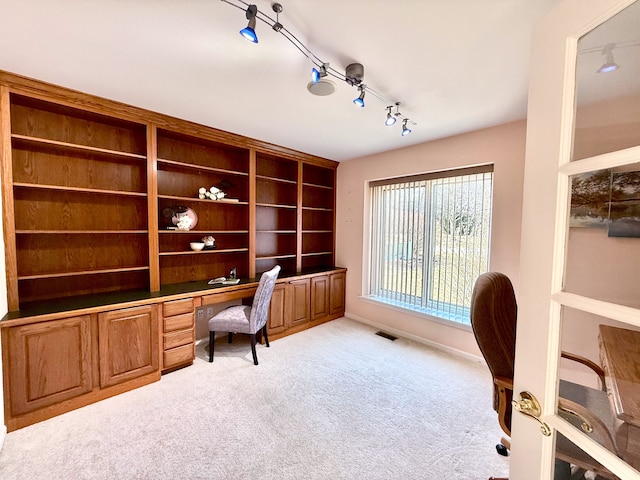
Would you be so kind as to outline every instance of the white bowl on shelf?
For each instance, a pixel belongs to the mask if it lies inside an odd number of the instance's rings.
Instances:
[[[190,246],[193,251],[200,251],[204,248],[205,244],[202,242],[192,242],[191,241]]]

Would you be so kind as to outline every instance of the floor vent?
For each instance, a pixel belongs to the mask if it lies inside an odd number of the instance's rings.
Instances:
[[[375,334],[381,337],[385,338],[389,340],[394,341],[398,338],[388,333],[380,331],[379,331]]]

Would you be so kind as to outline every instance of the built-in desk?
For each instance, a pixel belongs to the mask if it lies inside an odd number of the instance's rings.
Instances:
[[[157,292],[140,291],[120,292],[43,301],[24,306],[18,311],[9,312],[0,322],[2,341],[5,413],[6,426],[11,431],[158,380],[162,374],[191,364],[195,357],[195,330],[196,314],[201,315],[208,305],[253,297],[260,278],[242,279],[238,285],[210,285],[205,281],[167,285]],[[278,325],[276,338],[344,315],[344,283],[346,269],[329,268],[279,276],[276,286],[278,293],[271,302],[269,325]],[[306,296],[297,294],[299,285],[309,285]],[[300,310],[307,311],[306,319],[297,315]],[[299,303],[307,301],[306,308]]]
[[[615,414],[620,421],[615,427],[615,437],[617,446],[624,460],[635,468],[640,470],[640,331],[631,330],[604,325],[600,325],[599,329],[600,357],[604,369],[607,392]]]

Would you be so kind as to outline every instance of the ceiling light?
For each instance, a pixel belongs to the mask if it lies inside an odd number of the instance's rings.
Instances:
[[[313,69],[312,67],[312,72],[311,77],[312,75],[312,80],[313,84],[316,84],[320,78],[320,74],[319,70],[314,67]]]
[[[601,67],[597,70],[597,73],[608,73],[616,70],[620,67],[615,63],[613,55],[613,49],[617,46],[613,43],[611,43],[606,45],[602,50],[602,54],[606,56],[605,63],[603,63]]]
[[[361,93],[360,93],[359,97],[353,100],[353,102],[356,106],[360,107],[364,107],[365,105],[364,99],[365,93],[365,86],[360,86],[359,89]]]
[[[408,118],[403,121],[402,130],[402,136],[405,136],[411,133],[413,131],[407,127]]]
[[[392,106],[388,106],[387,109],[388,109],[388,113],[385,121],[385,125],[387,126],[391,126],[395,124],[396,123],[396,119],[395,116],[392,115],[391,111],[393,107]]]
[[[608,53],[606,57],[606,61],[605,62],[597,71],[597,73],[607,73],[612,72],[618,69],[620,67],[615,62],[613,58],[613,54],[612,53]]]
[[[246,12],[248,26],[239,32],[246,39],[254,43],[259,43],[255,29],[257,19],[268,25],[277,33],[281,35],[313,64],[311,81],[307,85],[308,91],[314,95],[321,96],[326,96],[336,92],[336,83],[327,77],[346,82],[359,90],[359,96],[352,101],[359,107],[365,107],[364,97],[366,93],[376,98],[386,106],[394,103],[382,93],[364,84],[364,66],[359,63],[350,63],[343,72],[333,69],[313,52],[279,21],[279,15],[283,10],[281,3],[272,3],[271,8],[275,15],[275,19],[264,12],[259,10],[255,4],[249,4],[244,0],[222,0],[222,2]],[[393,125],[399,119],[404,121],[403,135],[410,133],[410,129],[406,128],[407,121],[413,125],[418,124],[396,110],[394,114],[390,108],[386,120],[385,125]]]
[[[329,65],[328,63],[325,63],[318,68],[320,69],[314,68],[316,67],[312,68],[312,82],[315,84],[322,78],[327,76],[327,69]]]
[[[243,29],[239,32],[244,38],[254,43],[258,43],[258,39],[255,30],[257,10],[257,6],[252,4],[253,5],[249,5],[246,11],[246,17],[249,21],[248,26]]]

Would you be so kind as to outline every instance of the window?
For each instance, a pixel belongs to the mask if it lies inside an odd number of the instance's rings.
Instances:
[[[369,297],[393,305],[469,325],[469,311],[472,289],[478,275],[488,270],[489,261],[493,165],[370,182],[372,222],[371,237],[371,270]]]

